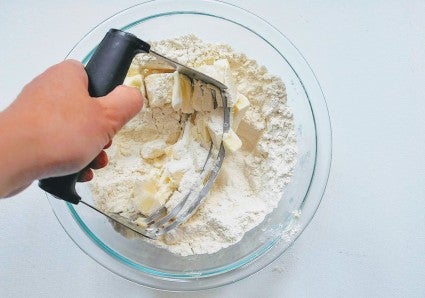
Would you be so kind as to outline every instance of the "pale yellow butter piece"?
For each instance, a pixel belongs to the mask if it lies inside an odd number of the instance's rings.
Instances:
[[[181,109],[182,101],[182,90],[181,90],[179,74],[176,70],[173,74],[174,80],[173,85],[172,98],[171,103],[174,110],[177,111]]]
[[[192,104],[192,85],[190,80],[187,76],[183,75],[180,75],[180,84],[182,95],[182,99],[181,112],[189,114],[194,112],[194,110]]]
[[[217,108],[209,114],[205,121],[206,121],[206,125],[208,129],[209,135],[213,143],[216,148],[220,148],[221,142],[222,142],[223,132],[223,109],[221,108]]]
[[[167,145],[164,139],[156,139],[151,141],[143,143],[141,146],[140,153],[141,156],[146,159],[151,159],[159,157],[165,154],[165,150],[167,146]]]
[[[173,109],[177,111],[180,109],[184,113],[193,113],[194,111],[192,104],[192,88],[190,80],[186,75],[180,74],[177,71],[173,73],[174,80],[173,84],[172,101],[171,101]]]
[[[190,166],[187,162],[186,160],[172,160],[168,162],[165,166],[165,172],[167,173],[169,180],[169,184],[170,182],[173,186],[173,187],[177,188],[184,174],[188,171]]]
[[[204,148],[209,149],[210,144],[211,142],[211,138],[208,130],[207,123],[207,114],[202,112],[197,112],[194,120],[194,124],[192,128],[192,134],[196,141],[200,143]]]
[[[181,109],[182,113],[190,114],[194,112],[193,106],[192,103],[192,94],[193,92],[192,87],[192,83],[191,83],[189,78],[184,75],[181,75],[180,80],[180,84],[182,92],[182,105]]]
[[[230,71],[230,66],[227,59],[221,59],[216,61],[211,65],[202,65],[196,68],[199,71],[226,85],[228,88],[226,92],[228,93],[228,107],[232,107],[236,97],[235,89],[237,93],[237,89]],[[213,107],[215,102],[218,107],[223,107],[222,98],[220,89],[210,84],[209,86],[213,93],[212,97]],[[208,108],[203,108],[203,111],[211,111],[211,106],[206,107]]]
[[[204,91],[203,89],[205,85],[203,82],[196,80],[195,79],[193,86],[192,102],[192,106],[195,111],[202,111],[202,101],[204,98]]]
[[[241,121],[238,128],[238,135],[243,141],[244,150],[250,151],[254,149],[259,139],[262,135],[266,127],[266,123],[263,116],[259,112],[254,109],[248,109],[245,114],[245,117]]]
[[[151,177],[136,184],[133,190],[133,195],[132,200],[134,208],[145,216],[149,216],[159,209],[164,206],[176,188],[173,184],[168,172],[163,172],[161,176],[153,175]]]
[[[195,80],[194,82],[192,100],[192,105],[195,111],[210,111],[214,110],[214,101],[215,101],[213,97],[213,91],[215,87],[199,80]]]
[[[135,209],[141,213],[146,216],[150,215],[161,207],[165,202],[165,200],[161,200],[161,197],[158,197],[157,194],[159,190],[159,186],[156,178],[152,178],[141,182],[134,187],[132,200]]]
[[[129,68],[126,76],[128,77],[133,76],[139,75],[141,72],[140,73],[140,68],[138,64],[132,63]]]
[[[213,85],[209,84],[206,84],[206,96],[204,100],[202,100],[202,111],[212,111],[215,109],[213,108],[217,106],[215,103],[216,99],[216,94],[217,94],[219,89]]]
[[[249,108],[250,107],[250,103],[248,99],[245,95],[238,93],[238,97],[233,107],[231,114],[231,127],[236,133],[237,131],[240,123],[246,112]]]
[[[145,97],[146,97],[146,93],[145,86],[143,78],[144,77],[140,74],[136,74],[132,76],[127,76],[124,81],[123,84],[124,85],[132,87],[138,88],[143,95]]]
[[[214,66],[216,67],[217,71],[222,73],[223,81],[220,82],[224,83],[227,87],[227,91],[226,91],[228,95],[227,100],[227,106],[229,107],[233,107],[237,99],[238,92],[237,89],[237,85],[236,85],[232,74],[231,71],[230,65],[227,59],[221,59],[214,62]],[[218,101],[218,106],[222,106],[220,101]]]
[[[233,153],[240,149],[242,146],[242,142],[235,132],[231,129],[228,132],[223,134],[223,144],[226,151],[226,152],[230,152]]]
[[[171,103],[174,80],[174,76],[173,73],[158,73],[156,74],[151,74],[144,78],[146,90],[148,100],[151,107],[159,107],[163,106],[168,103]]]

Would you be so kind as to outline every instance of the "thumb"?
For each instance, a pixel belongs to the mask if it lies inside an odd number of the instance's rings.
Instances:
[[[141,109],[143,105],[144,99],[141,93],[137,88],[121,85],[118,86],[106,96],[99,98],[99,102],[106,112],[106,115],[111,124],[111,128],[115,133],[138,113]]]

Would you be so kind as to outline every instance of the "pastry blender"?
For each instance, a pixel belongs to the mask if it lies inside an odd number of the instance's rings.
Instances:
[[[107,212],[87,203],[80,197],[75,188],[80,173],[76,173],[65,176],[48,178],[39,181],[39,187],[57,198],[73,204],[82,203],[130,229],[146,237],[153,239],[172,230],[190,217],[201,203],[211,188],[223,163],[225,152],[222,142],[218,151],[214,149],[212,143],[210,149],[198,181],[183,197],[181,201],[168,211],[164,206],[143,220],[143,225],[136,224],[129,219],[116,213]],[[139,53],[147,53],[166,63],[180,73],[185,75],[193,81],[198,80],[216,87],[220,90],[221,94],[223,110],[223,134],[229,131],[230,111],[227,105],[227,87],[220,82],[206,75],[167,58],[151,50],[149,44],[141,40],[132,34],[111,28],[96,49],[85,67],[89,80],[89,94],[94,97],[100,97],[109,93],[117,86],[122,84],[135,55]]]

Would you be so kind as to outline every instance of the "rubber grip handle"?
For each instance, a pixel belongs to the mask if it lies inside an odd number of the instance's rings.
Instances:
[[[134,57],[137,53],[144,52],[148,53],[151,45],[139,39],[135,35],[115,29],[110,29],[96,49],[85,68],[88,76],[89,83],[88,88],[89,94],[93,97],[98,97],[105,96],[117,86],[122,84],[128,71],[130,65]],[[76,205],[81,199],[76,190],[75,186],[81,172],[72,174],[59,177],[46,178],[39,181],[39,187],[59,199],[67,201]]]

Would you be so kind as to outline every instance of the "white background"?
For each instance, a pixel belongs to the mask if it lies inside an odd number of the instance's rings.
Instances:
[[[45,197],[35,184],[14,198],[0,201],[0,297],[115,297],[124,295],[128,297],[391,297],[425,297],[425,1],[319,1],[268,1],[230,1],[263,17],[284,33],[300,50],[311,65],[321,84],[329,107],[333,129],[333,161],[329,183],[321,205],[313,221],[289,251],[269,267],[251,277],[232,285],[202,292],[173,294],[145,288],[129,282],[109,272],[83,253],[67,236],[55,218]],[[129,0],[111,1],[33,1],[4,1],[0,1],[0,109],[6,107],[16,96],[24,84],[52,64],[59,62],[85,33],[101,21],[118,11],[138,2]]]

